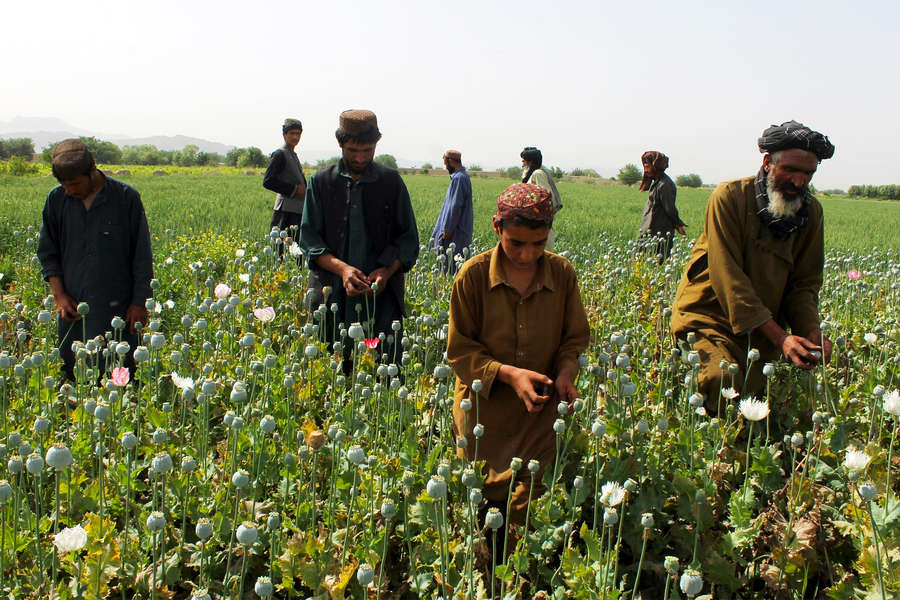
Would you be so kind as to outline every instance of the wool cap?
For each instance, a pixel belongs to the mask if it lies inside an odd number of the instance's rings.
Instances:
[[[302,131],[303,129],[301,121],[297,119],[291,118],[285,118],[282,128],[283,133],[293,130],[297,130]]]
[[[378,128],[376,115],[371,111],[367,110],[351,109],[341,113],[339,120],[339,128],[344,132],[351,135],[359,135]]]
[[[58,179],[68,179],[87,174],[94,165],[94,159],[89,149],[81,140],[72,138],[61,141],[54,146],[52,161],[52,169],[54,176]]]

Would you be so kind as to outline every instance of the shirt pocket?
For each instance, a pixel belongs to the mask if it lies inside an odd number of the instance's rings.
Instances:
[[[113,260],[115,262],[127,260],[128,250],[128,233],[123,222],[113,217],[102,219],[97,230],[97,242],[99,251],[106,257]]]

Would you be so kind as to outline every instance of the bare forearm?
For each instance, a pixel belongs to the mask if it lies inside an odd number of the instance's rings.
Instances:
[[[780,349],[782,348],[784,341],[788,335],[786,331],[773,319],[770,319],[757,329],[776,347]]]
[[[51,290],[51,294],[52,294],[54,298],[66,293],[63,283],[62,277],[58,276],[52,276],[48,278],[48,282]]]
[[[315,263],[320,267],[334,274],[341,275],[343,271],[348,265],[343,261],[339,259],[331,253],[325,253],[315,259]]]

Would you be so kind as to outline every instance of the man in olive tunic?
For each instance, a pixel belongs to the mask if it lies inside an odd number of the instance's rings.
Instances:
[[[487,462],[483,493],[489,503],[504,512],[511,478],[513,483],[509,522],[522,524],[527,506],[531,476],[526,466],[530,460],[537,460],[540,468],[534,476],[534,498],[545,491],[540,479],[545,469],[553,465],[556,438],[553,428],[559,402],[572,403],[577,395],[574,384],[578,371],[578,358],[588,345],[589,328],[574,268],[565,258],[545,250],[554,214],[551,192],[533,184],[521,183],[510,186],[498,197],[494,228],[500,239],[496,248],[471,258],[462,267],[452,286],[447,356],[457,376],[453,409],[454,434],[467,442],[459,455]],[[513,456],[523,460],[522,468],[515,473],[510,467]],[[484,430],[478,442],[477,458],[474,428],[480,423]],[[475,379],[481,381],[481,392],[476,392]],[[472,405],[465,411],[463,401]]]
[[[343,155],[339,162],[312,175],[307,188],[302,220],[300,244],[306,254],[310,270],[308,305],[313,310],[325,302],[329,308],[324,326],[327,338],[333,341],[337,324],[362,323],[366,338],[375,338],[384,333],[385,344],[382,350],[390,362],[399,362],[400,354],[401,319],[404,313],[404,273],[410,270],[416,261],[419,250],[418,230],[408,191],[398,172],[373,161],[376,145],[381,137],[375,114],[366,110],[348,110],[341,114],[336,136]],[[325,298],[324,287],[330,287],[330,296]],[[344,370],[350,366],[345,359]]]
[[[740,370],[733,377],[734,387],[748,397],[763,387],[762,364],[781,355],[794,366],[807,370],[814,368],[822,356],[828,361],[832,344],[819,329],[818,296],[821,287],[824,258],[823,215],[822,205],[811,195],[808,186],[821,160],[831,158],[835,149],[827,137],[794,121],[766,129],[757,144],[765,156],[758,175],[719,184],[707,203],[704,231],[695,245],[677,291],[671,324],[674,334],[684,340],[692,331],[697,339],[692,346],[700,355],[699,387],[707,396],[707,406],[716,406],[721,386],[730,387],[733,378],[720,368],[720,363],[737,364]],[[750,367],[748,389],[741,390],[747,367],[747,355],[750,348],[759,349],[760,359]]]
[[[148,316],[145,301],[151,296],[152,256],[148,225],[139,193],[126,183],[107,177],[97,169],[92,154],[82,142],[75,138],[58,142],[53,151],[52,170],[60,185],[51,190],[44,206],[37,254],[42,266],[42,275],[48,283],[57,307],[60,351],[67,377],[72,378],[75,358],[71,349],[72,340],[83,340],[83,329],[90,338],[112,330],[111,321],[115,316],[123,317],[126,324],[122,336],[134,350],[137,344],[136,327],[138,323],[146,324]],[[89,311],[85,316],[77,313],[77,305],[85,302]]]
[[[269,229],[276,227],[282,230],[290,230],[294,240],[299,240],[299,231],[306,188],[306,180],[298,157],[295,151],[302,134],[302,124],[298,119],[286,118],[282,126],[284,145],[272,153],[263,180],[263,187],[277,193]]]
[[[660,264],[668,258],[672,248],[674,231],[678,231],[682,235],[686,235],[685,224],[680,218],[676,205],[676,186],[669,176],[664,173],[670,161],[666,155],[657,151],[647,151],[642,156],[644,172],[639,191],[649,191],[640,229],[640,241],[655,251]]]

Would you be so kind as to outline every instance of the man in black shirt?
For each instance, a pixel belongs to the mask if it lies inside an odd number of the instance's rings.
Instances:
[[[60,184],[49,193],[42,214],[42,224],[37,253],[42,266],[42,276],[49,284],[59,314],[58,325],[60,351],[67,377],[73,378],[74,355],[71,348],[72,341],[89,339],[113,329],[111,322],[114,317],[124,317],[125,325],[120,336],[134,349],[138,343],[136,324],[147,324],[146,300],[151,297],[152,255],[148,226],[139,193],[128,184],[106,177],[96,167],[93,156],[80,140],[70,139],[57,143],[53,154],[52,171]]]

